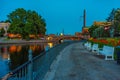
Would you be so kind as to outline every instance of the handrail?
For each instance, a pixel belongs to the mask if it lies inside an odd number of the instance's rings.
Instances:
[[[29,74],[28,70],[29,71],[30,71],[34,69],[33,67],[35,66],[32,67],[33,62],[35,62],[34,64],[38,65],[36,62],[37,60],[38,62],[39,58],[45,56],[46,54],[49,50],[48,48],[48,50],[43,52],[39,55],[26,62],[22,65],[10,72],[3,77],[2,80],[14,80],[15,79],[16,80],[17,77],[17,80],[19,79],[20,80],[29,80],[28,76],[29,77],[30,77]],[[44,64],[40,67],[43,68],[43,66],[47,66],[48,68],[48,65]],[[50,49],[52,49],[57,46],[59,45],[55,45],[55,46]],[[29,70],[29,68],[30,67],[33,69]],[[50,60],[49,67],[51,63],[51,62]],[[29,79],[32,80],[33,80],[33,79]],[[34,78],[36,77],[32,77]],[[52,54],[52,56],[53,56],[53,55]],[[56,56],[56,55],[55,54],[55,56]],[[51,58],[52,58],[52,57],[51,56]],[[52,60],[53,62],[53,59]],[[49,60],[48,59],[48,61],[49,61]],[[36,66],[35,67],[36,69]],[[34,73],[35,73],[35,72],[34,71]],[[40,73],[40,72],[39,71],[39,73]],[[33,74],[33,73],[32,72],[32,74]],[[35,80],[36,79],[34,79],[34,80]]]
[[[47,52],[42,52],[41,54],[35,57],[30,61],[28,61],[23,64],[12,71],[5,75],[2,79],[2,80],[6,80],[13,75],[23,68],[28,65],[32,62],[45,54]]]
[[[23,68],[25,66],[31,63],[33,61],[27,61],[27,62],[13,70],[12,73],[13,74],[14,74],[19,70]]]

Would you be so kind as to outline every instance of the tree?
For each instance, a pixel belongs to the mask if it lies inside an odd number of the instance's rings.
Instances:
[[[94,34],[95,36],[94,32],[97,27],[98,29],[98,26],[94,25],[92,25],[89,29],[90,36],[95,37]]]
[[[19,8],[17,9],[8,15],[8,19],[7,22],[8,20],[11,24],[8,30],[9,33],[20,34],[21,34],[22,38],[25,39],[29,38],[29,35],[32,34],[36,36],[36,38],[38,34],[43,34],[44,35],[46,31],[46,25],[45,21],[37,12],[29,10],[27,11],[22,8]]]
[[[113,8],[111,12],[106,20],[109,22],[113,21],[114,20],[114,16],[116,11],[117,10]]]
[[[5,33],[5,32],[4,28],[1,28],[0,31],[0,37],[3,37]]]
[[[115,36],[120,36],[119,32],[120,34],[120,8],[117,8],[115,12],[114,19],[115,32]]]
[[[112,22],[111,29],[111,30],[114,29],[115,30],[113,34],[115,35],[113,36],[120,36],[119,32],[120,34],[120,8],[116,8],[118,9],[113,9],[110,14],[108,18],[106,20],[110,22]]]

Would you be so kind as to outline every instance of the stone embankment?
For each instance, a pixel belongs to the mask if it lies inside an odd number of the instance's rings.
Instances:
[[[51,41],[47,40],[27,40],[29,41],[25,40],[0,40],[0,44],[2,45],[3,44],[21,44],[34,43],[42,43],[55,42],[55,43],[59,41],[49,40]]]

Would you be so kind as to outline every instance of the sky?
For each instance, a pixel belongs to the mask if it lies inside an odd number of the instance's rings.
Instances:
[[[90,26],[92,25],[94,21],[105,21],[106,19],[109,15],[113,8],[120,8],[120,0],[0,0],[0,21],[5,21],[7,19],[7,15],[13,11],[18,8],[24,8],[26,10],[33,10],[39,13],[45,20],[47,25],[46,26],[47,32],[45,33],[50,34],[55,34],[63,32],[64,29],[64,34],[70,34],[74,35],[76,31],[77,32],[81,32],[83,24],[83,11],[85,8],[86,12],[86,26]]]

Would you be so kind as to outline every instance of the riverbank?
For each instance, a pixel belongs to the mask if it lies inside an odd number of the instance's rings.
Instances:
[[[29,41],[25,40],[20,40],[16,39],[18,40],[0,40],[0,43],[1,45],[6,44],[22,44],[35,43],[49,43],[50,42],[57,43],[59,41],[51,40],[27,40]]]
[[[39,79],[42,80],[47,71],[48,71],[51,64],[54,59],[56,59],[56,56],[67,46],[77,41],[66,41],[60,44],[58,44],[49,49],[45,52],[40,53],[40,55],[36,57],[38,58],[39,56],[39,59],[38,60],[34,60],[34,65],[33,66],[35,70],[34,73],[35,71],[34,75],[35,74],[39,76],[41,77],[36,77],[36,79],[34,80],[38,79],[37,80]],[[15,72],[16,71],[12,72],[15,73]],[[7,76],[6,74],[5,78]],[[24,50],[26,51],[25,48]],[[38,74],[35,73],[40,73]],[[18,70],[17,72],[19,72]]]
[[[50,72],[49,70],[44,79],[45,80],[120,80],[120,75],[119,77],[120,71],[120,65],[117,65],[116,61],[107,61],[102,58],[97,57],[92,55],[92,52],[86,50],[84,46],[83,47],[82,42],[77,43],[73,44],[72,44],[64,48],[60,53],[60,55],[58,55],[57,59],[53,62],[50,68]]]

